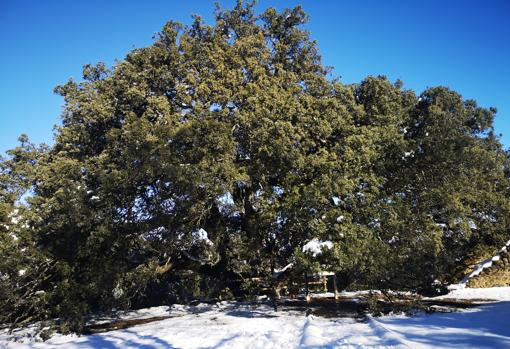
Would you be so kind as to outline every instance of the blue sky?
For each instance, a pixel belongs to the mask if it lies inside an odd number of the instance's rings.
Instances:
[[[307,27],[317,42],[325,64],[335,67],[334,73],[346,83],[358,82],[368,75],[386,74],[392,81],[398,78],[404,81],[404,86],[419,93],[429,86],[446,85],[459,92],[466,98],[476,99],[481,106],[497,106],[496,132],[503,134],[502,140],[507,148],[510,143],[510,0],[470,1],[399,1],[395,0],[375,1],[311,1],[272,1],[260,0],[257,6],[261,9],[271,6],[279,8],[290,7],[300,4],[311,17]],[[147,46],[152,42],[152,36],[170,19],[190,23],[190,14],[199,14],[210,22],[215,1],[196,0],[192,1],[163,0],[159,1],[101,0],[73,1],[0,0],[0,154],[15,146],[19,135],[26,132],[34,142],[52,143],[52,127],[58,122],[63,100],[52,92],[54,87],[72,77],[80,79],[82,65],[102,61],[109,65],[123,58],[132,48]],[[221,1],[224,7],[231,7],[235,1]]]

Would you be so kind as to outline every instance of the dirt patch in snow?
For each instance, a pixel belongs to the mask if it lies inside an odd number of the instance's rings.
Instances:
[[[139,319],[129,319],[117,320],[112,322],[97,324],[88,325],[84,327],[82,333],[86,335],[99,333],[128,328],[139,325],[169,319],[177,316],[158,316],[154,317]]]

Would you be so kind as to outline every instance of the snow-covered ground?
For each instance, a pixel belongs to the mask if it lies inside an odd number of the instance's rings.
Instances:
[[[473,288],[455,289],[451,291],[447,294],[439,297],[435,297],[432,299],[458,299],[487,300],[510,301],[510,287],[493,287],[489,288]]]
[[[14,337],[0,331],[0,347],[11,348],[62,348],[68,349],[103,348],[107,349],[122,348],[166,348],[361,348],[510,348],[510,287],[486,289],[458,289],[443,298],[492,299],[500,301],[460,312],[412,316],[396,315],[375,318],[371,317],[363,321],[349,318],[335,318],[305,317],[303,312],[293,311],[276,313],[268,306],[224,302],[216,305],[180,306],[150,308],[126,314],[121,318],[144,318],[169,314],[173,318],[90,336],[56,335],[46,342],[32,342],[26,339],[20,342],[8,341]]]

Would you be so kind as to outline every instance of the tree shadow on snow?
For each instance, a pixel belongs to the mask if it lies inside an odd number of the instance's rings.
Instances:
[[[117,335],[109,334],[105,333],[105,334],[90,335],[86,337],[87,339],[80,347],[88,348],[109,349],[138,348],[136,349],[180,349],[160,338],[150,335],[142,335],[130,330],[120,330]]]
[[[221,340],[215,345],[211,347],[203,348],[206,349],[218,349],[224,347],[225,345],[239,337],[240,336],[236,334],[236,335],[231,336],[223,339]]]
[[[278,317],[277,315],[273,315],[265,313],[260,311],[248,310],[233,310],[225,313],[225,315],[236,317],[251,318],[274,318]]]
[[[413,317],[391,318],[382,318],[376,320],[382,324],[389,327],[391,331],[408,340],[428,345],[432,347],[439,346],[446,348],[450,347],[461,348],[510,348],[510,302],[500,302],[492,304],[485,305],[467,312],[456,312],[444,314],[432,314]]]

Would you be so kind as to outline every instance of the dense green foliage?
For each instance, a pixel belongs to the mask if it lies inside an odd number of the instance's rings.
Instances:
[[[496,246],[508,238],[510,225],[510,180],[508,156],[493,133],[494,109],[484,109],[445,87],[430,88],[420,95],[382,77],[368,77],[359,84],[346,85],[329,76],[308,33],[300,27],[308,20],[300,7],[278,13],[272,8],[257,16],[252,5],[239,4],[232,10],[217,10],[215,25],[207,25],[197,16],[189,27],[170,21],[156,37],[152,46],[132,51],[110,70],[101,64],[84,66],[82,82],[71,81],[55,89],[66,102],[53,147],[35,147],[26,139],[1,162],[0,185],[0,322],[15,322],[54,317],[68,320],[78,328],[83,314],[121,307],[130,307],[248,292],[251,278],[268,276],[290,263],[294,263],[293,273],[321,268],[338,272],[344,286],[426,290],[436,283],[450,283],[462,259],[479,246]],[[333,247],[316,256],[302,249],[313,238],[332,241]]]

